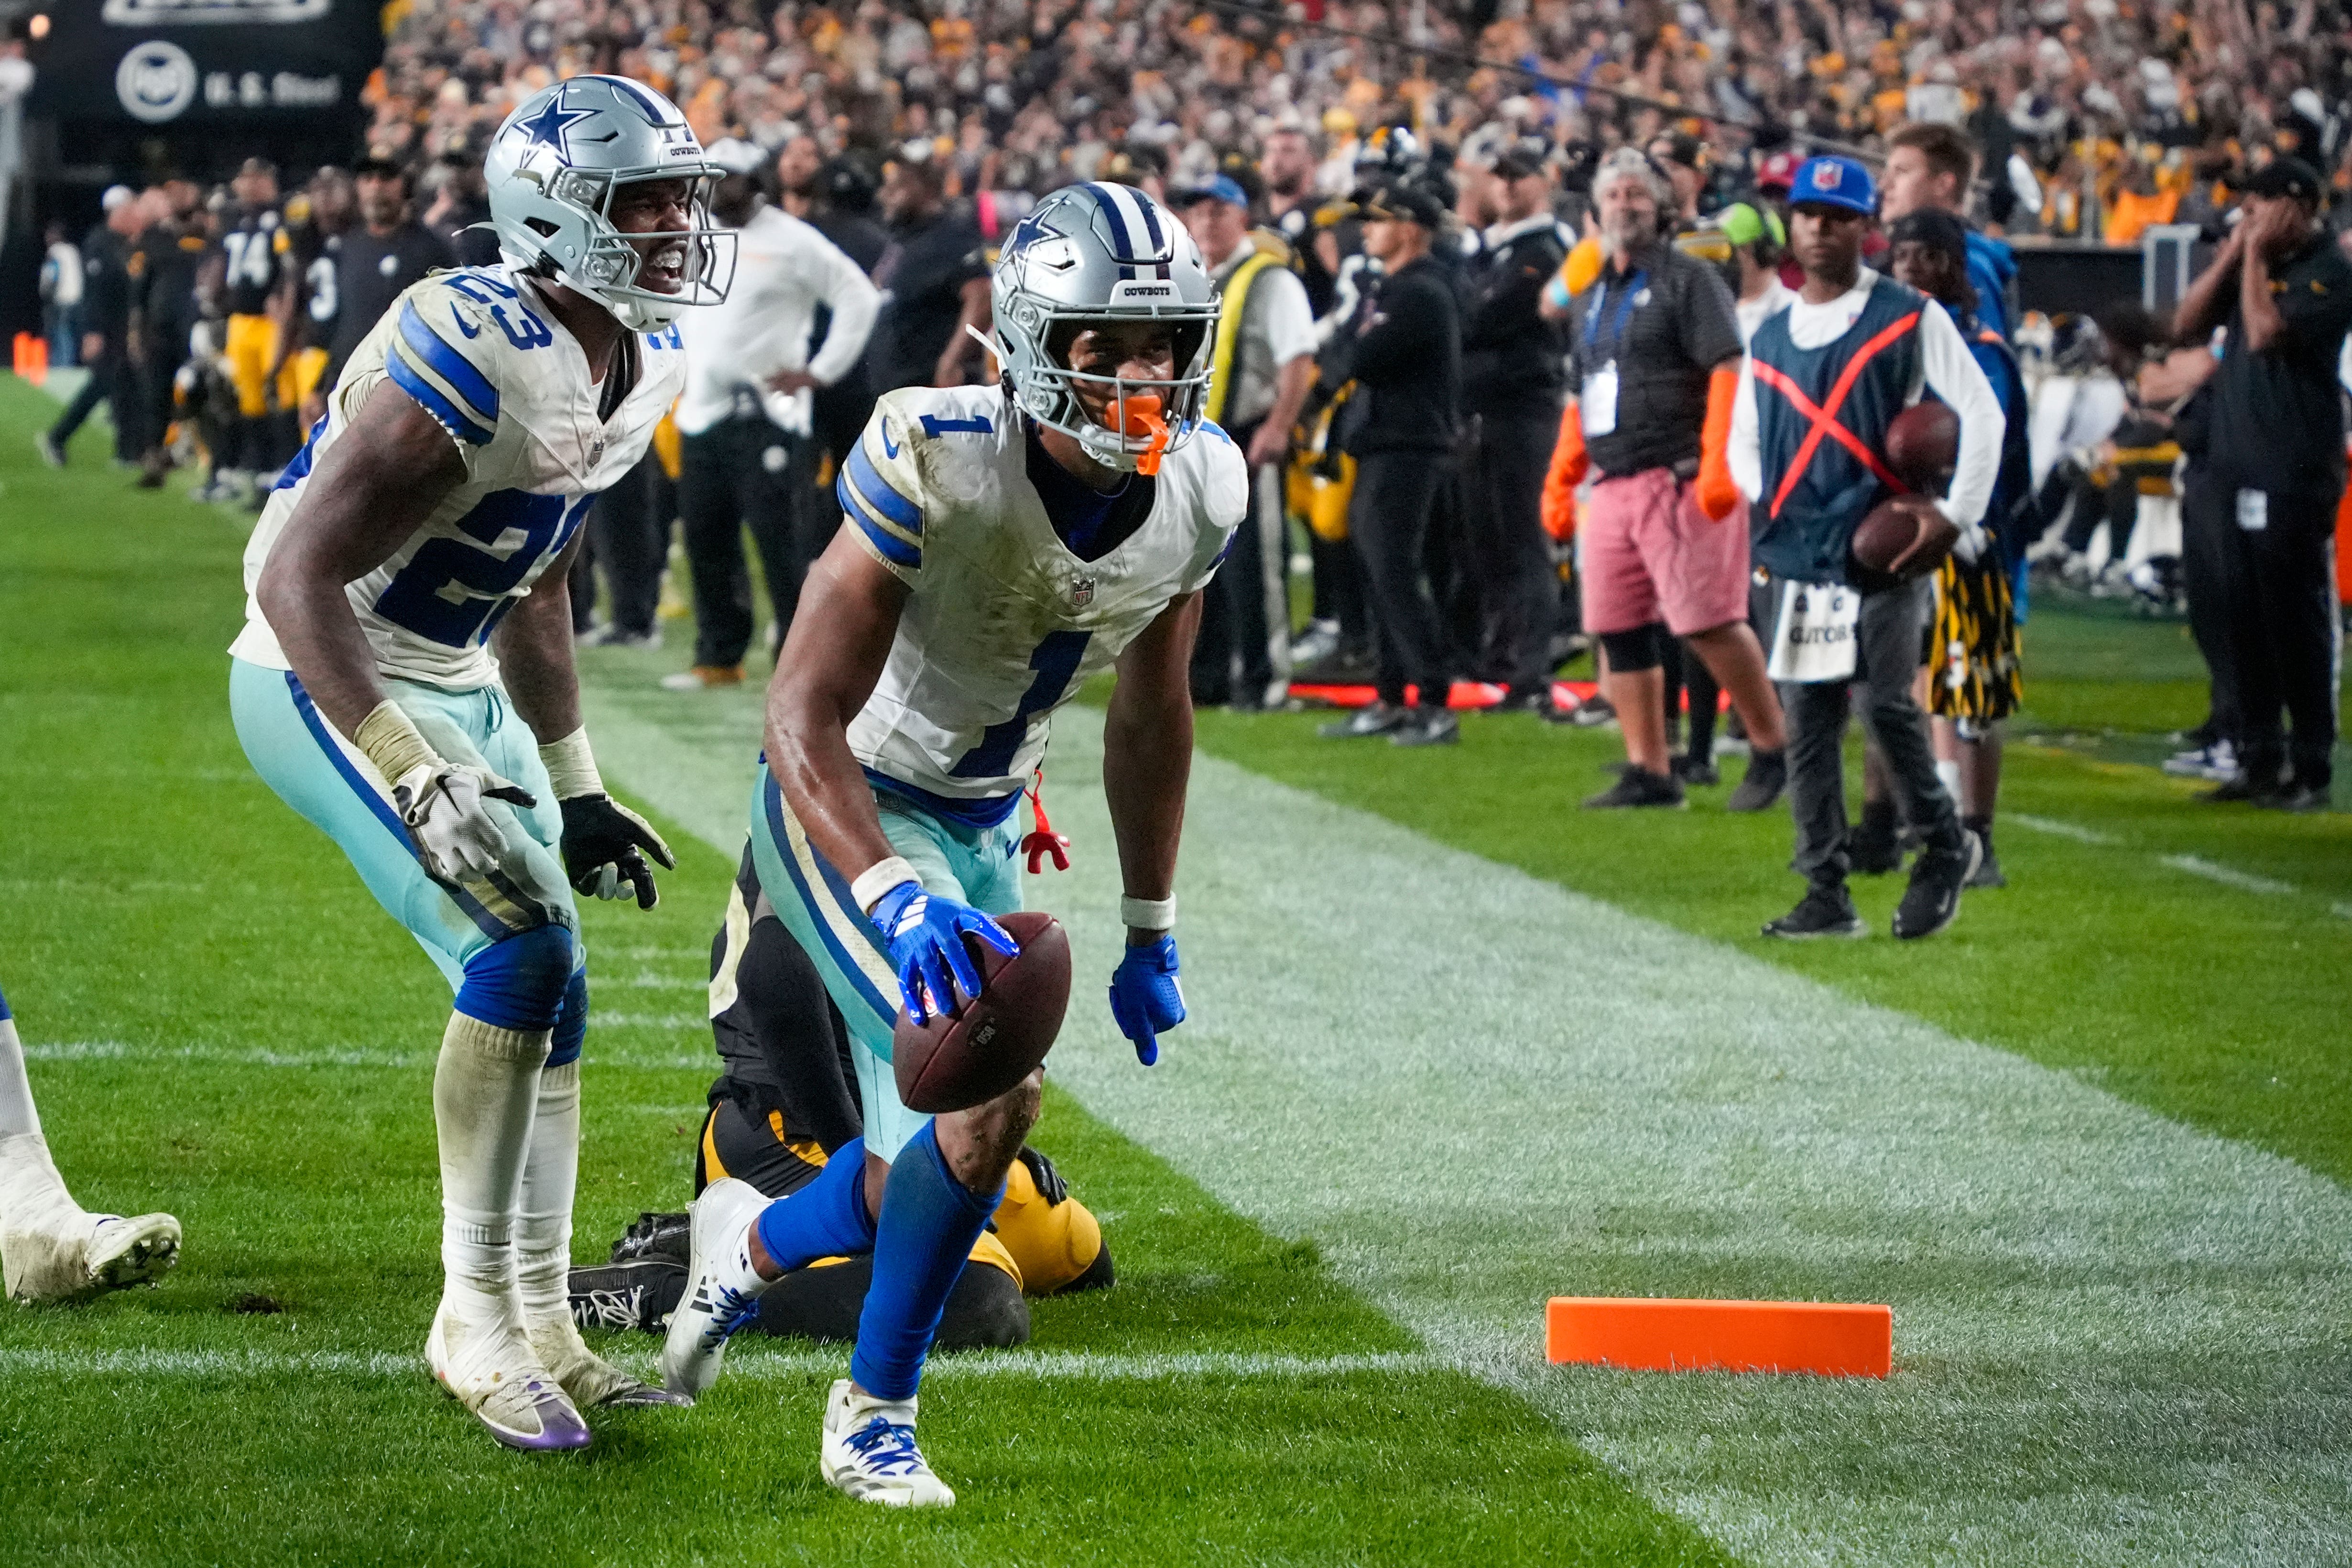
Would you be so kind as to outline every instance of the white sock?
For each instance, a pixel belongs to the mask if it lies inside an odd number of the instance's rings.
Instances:
[[[1936,772],[1947,793],[1957,807],[1960,798],[1960,767],[1958,760],[1940,760],[1935,763]]]
[[[580,1133],[580,1068],[576,1061],[540,1071],[534,1119],[522,1174],[515,1238],[516,1275],[526,1324],[556,1319],[569,1322],[568,1275]]]
[[[751,1253],[751,1237],[756,1224],[756,1218],[719,1256],[714,1264],[714,1280],[719,1287],[747,1298],[757,1297],[775,1282],[760,1275],[754,1268]]]
[[[470,1320],[484,1321],[512,1311],[516,1305],[514,1218],[520,1201],[522,1171],[530,1138],[541,1068],[551,1046],[550,1031],[523,1032],[496,1027],[460,1013],[452,1013],[436,1068],[434,1102],[439,1149],[444,1213],[442,1252],[446,1277],[445,1302]]]
[[[22,1047],[12,1018],[7,1015],[5,1001],[0,1001],[0,1139],[25,1134],[37,1135],[43,1131],[26,1075]]]

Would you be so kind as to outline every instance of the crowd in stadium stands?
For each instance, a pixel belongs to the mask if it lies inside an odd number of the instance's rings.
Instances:
[[[1137,184],[1178,210],[1224,288],[1236,353],[1212,395],[1256,473],[1251,521],[1209,603],[1193,683],[1198,700],[1255,710],[1306,690],[1370,687],[1373,699],[1325,733],[1434,745],[1456,739],[1448,678],[1490,683],[1506,706],[1624,728],[1626,773],[1594,806],[1672,805],[1716,780],[1717,705],[1730,693],[1729,743],[1754,748],[1743,805],[1769,805],[1784,784],[1782,711],[1758,663],[1773,610],[1735,604],[1745,549],[1696,591],[1639,532],[1635,480],[1710,516],[1737,504],[1717,458],[1744,343],[1806,284],[1788,231],[1809,153],[1864,153],[1888,222],[1933,210],[1914,244],[1965,243],[1954,320],[2023,375],[2008,422],[1998,539],[2021,598],[1970,607],[1960,680],[1992,690],[1979,712],[1936,708],[1937,772],[1989,855],[2000,720],[2016,701],[2015,638],[2028,555],[2084,586],[2189,611],[2216,678],[2214,714],[2170,766],[2272,804],[2327,799],[2309,647],[2252,646],[2282,595],[2303,605],[2324,558],[2222,559],[2199,543],[2199,513],[2247,503],[2179,479],[2189,417],[2237,293],[2216,283],[2180,326],[2121,301],[2093,321],[2024,315],[2007,236],[2133,241],[2152,224],[2193,225],[2238,268],[2231,223],[2287,192],[2318,216],[2311,244],[2339,267],[2351,139],[2344,40],[2299,7],[2124,7],[2112,1],[1636,4],[1414,5],[1181,5],[1163,0],[868,0],[854,8],[718,0],[399,0],[360,161],[286,193],[258,159],[209,195],[187,181],[109,192],[103,226],[51,251],[52,322],[93,374],[44,447],[53,458],[97,401],[113,402],[119,456],[159,484],[175,427],[208,457],[206,496],[254,499],[294,455],[341,358],[404,284],[429,267],[494,260],[479,162],[491,132],[521,98],[576,72],[625,73],[670,93],[729,174],[721,221],[775,229],[738,289],[760,318],[694,333],[701,379],[654,457],[597,507],[593,570],[574,584],[583,636],[654,646],[672,519],[680,521],[700,618],[684,692],[740,680],[753,623],[742,531],[761,551],[776,637],[833,513],[826,488],[880,392],[982,376],[989,255],[1040,195],[1078,179]],[[1901,731],[1895,777],[1878,748],[1853,863],[1890,868],[1916,819],[1927,742]],[[1601,690],[1571,706],[1551,679],[1597,633]],[[1630,254],[1657,258],[1625,287],[1671,325],[1627,327],[1613,284]],[[1311,563],[1312,615],[1294,631],[1287,596],[1294,551]],[[2286,503],[2335,519],[2326,473]],[[1863,254],[1880,271],[1898,270],[1881,233]],[[1621,381],[1612,331],[1642,353]],[[1591,387],[1607,376],[1609,426],[1597,426]]]

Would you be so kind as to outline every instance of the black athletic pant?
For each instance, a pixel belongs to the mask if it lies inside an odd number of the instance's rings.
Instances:
[[[1250,470],[1248,505],[1223,562],[1203,595],[1202,616],[1189,672],[1194,703],[1213,706],[1238,700],[1252,708],[1266,702],[1277,673],[1287,674],[1286,541],[1280,532],[1280,468],[1269,465]],[[1259,426],[1254,424],[1229,432],[1235,446],[1245,453]],[[1277,531],[1269,540],[1265,524],[1270,520]]]
[[[1481,673],[1517,692],[1548,690],[1551,673],[1549,650],[1559,614],[1559,583],[1541,520],[1542,489],[1559,426],[1559,410],[1547,402],[1524,414],[1479,416],[1476,457],[1468,478],[1467,540],[1480,601]]]
[[[2182,570],[2191,635],[2209,668],[2210,725],[2213,732],[2237,745],[2242,742],[2243,725],[2237,648],[2230,628],[2231,577],[2236,564],[2229,536],[2235,530],[2233,494],[2193,465],[2186,475],[2182,497],[2183,549]]]
[[[649,450],[638,465],[594,502],[588,520],[592,550],[603,576],[611,624],[621,632],[642,636],[654,631],[667,542],[669,517],[660,500],[670,489],[656,456]]]
[[[148,445],[144,437],[145,409],[134,370],[119,342],[110,340],[100,357],[89,364],[84,384],[50,429],[50,437],[61,449],[69,444],[74,435],[102,401],[110,405],[116,429],[115,447],[118,459],[135,462]]]
[[[1433,450],[1399,449],[1371,452],[1361,456],[1349,511],[1349,533],[1365,570],[1372,609],[1377,655],[1377,695],[1389,703],[1402,703],[1408,684],[1419,685],[1422,701],[1441,706],[1446,700],[1451,678],[1445,631],[1425,576],[1433,513],[1440,486],[1450,478],[1445,454]]]
[[[796,609],[800,582],[823,543],[808,525],[810,443],[755,414],[724,419],[700,433],[684,436],[679,500],[694,591],[698,629],[694,664],[724,668],[742,664],[754,627],[751,583],[740,536],[747,526],[759,551],[778,639]]]
[[[1339,629],[1339,648],[1344,655],[1368,655],[1373,638],[1361,560],[1349,540],[1327,540],[1310,532],[1309,550],[1313,572],[1312,615],[1316,619],[1335,622]]]
[[[1853,679],[1777,685],[1788,724],[1789,795],[1797,832],[1793,868],[1817,885],[1842,885],[1849,869],[1842,742],[1854,690],[1862,690],[1864,728],[1886,759],[1898,802],[1930,849],[1951,851],[1965,845],[1953,800],[1937,774],[1925,714],[1912,695],[1932,594],[1932,582],[1925,581],[1864,595],[1856,634],[1857,663]]]
[[[2259,528],[2248,528],[2240,518],[2242,491],[2227,493],[2228,515],[2220,533],[2229,638],[2237,674],[2241,727],[2240,759],[2251,781],[2264,785],[2277,779],[2282,765],[2291,761],[2297,787],[2327,789],[2332,782],[2331,755],[2336,734],[2336,667],[2341,636],[2332,561],[2333,530],[2340,490],[2264,490]],[[2293,722],[2291,738],[2282,722],[2282,711]]]

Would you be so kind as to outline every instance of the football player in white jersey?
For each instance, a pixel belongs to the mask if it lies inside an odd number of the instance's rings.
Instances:
[[[587,985],[572,891],[655,901],[646,856],[672,864],[660,837],[604,791],[581,721],[565,577],[591,499],[637,463],[684,380],[677,315],[725,297],[732,237],[710,226],[705,202],[718,174],[674,104],[620,77],[580,76],[539,92],[509,115],[488,147],[485,173],[503,265],[436,273],[409,289],[351,356],[308,443],[273,494],[247,553],[247,625],[233,647],[232,711],[247,756],[279,796],[337,840],[379,902],[417,937],[457,991],[433,1084],[443,1192],[445,1291],[426,1341],[433,1373],[502,1443],[526,1449],[576,1448],[591,1440],[579,1406],[680,1402],[595,1358],[572,1329],[566,1300]]]
[[[769,695],[765,759],[752,796],[752,848],[762,890],[819,969],[851,1032],[866,1135],[835,1152],[816,1181],[772,1204],[741,1181],[716,1181],[696,1201],[687,1298],[673,1314],[661,1363],[667,1387],[698,1394],[718,1375],[724,1344],[772,1279],[817,1258],[872,1251],[875,1262],[848,1378],[834,1383],[824,1415],[819,1465],[828,1481],[854,1498],[903,1506],[953,1502],[915,1444],[916,1385],[947,1294],[1002,1194],[1006,1173],[1040,1108],[1039,1076],[994,1101],[933,1121],[903,1107],[888,1059],[900,1005],[918,1020],[980,990],[963,934],[1015,950],[992,915],[1020,908],[1013,807],[1047,744],[1051,715],[1097,671],[1118,673],[1105,725],[1105,781],[1126,891],[1128,946],[1109,988],[1112,1014],[1147,1066],[1157,1058],[1157,1035],[1181,1022],[1172,888],[1193,734],[1187,674],[1200,600],[1244,510],[1247,483],[1242,454],[1198,412],[1211,364],[1216,295],[1194,243],[1169,209],[1133,188],[1092,183],[1050,195],[1009,236],[992,279],[999,385],[899,391],[882,397],[836,486],[845,521],[811,573]]]

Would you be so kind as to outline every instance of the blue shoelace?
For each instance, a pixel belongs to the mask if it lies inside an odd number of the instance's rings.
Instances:
[[[873,1470],[884,1474],[897,1474],[923,1468],[923,1460],[916,1443],[913,1426],[889,1423],[886,1418],[877,1415],[867,1424],[845,1438],[846,1445]]]

